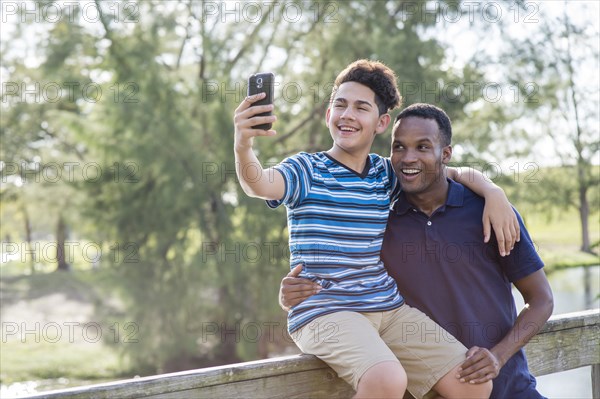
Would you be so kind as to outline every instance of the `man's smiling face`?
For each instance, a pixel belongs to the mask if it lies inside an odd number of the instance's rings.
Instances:
[[[419,117],[410,116],[400,119],[394,126],[394,134],[391,151],[391,160],[396,174],[404,191],[408,194],[422,194],[434,190],[438,184],[443,183],[445,178],[443,165],[449,162],[451,155],[451,146],[444,146],[437,122],[433,119],[427,119]]]

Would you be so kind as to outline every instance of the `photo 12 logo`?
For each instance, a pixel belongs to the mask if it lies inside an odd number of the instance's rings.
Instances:
[[[93,265],[97,265],[106,255],[112,263],[139,263],[139,245],[133,242],[121,243],[116,242],[109,245],[92,242],[64,241],[64,252],[61,253],[67,263],[74,263],[80,259],[89,264]],[[43,263],[54,263],[58,261],[59,255],[59,245],[55,242],[45,242],[47,243],[36,242],[30,243],[5,241],[0,244],[0,258],[4,261],[16,261],[22,263],[27,263],[31,261]]]
[[[60,163],[56,162],[8,162],[0,161],[0,179],[2,183],[13,183],[18,184],[33,183],[56,183],[60,182],[71,183],[82,181],[88,183],[93,183],[101,181],[104,176],[104,181],[111,181],[115,183],[135,183],[140,182],[139,165],[132,161],[116,162],[109,166],[103,167],[98,162],[64,162]]]
[[[206,22],[209,20],[217,21],[221,23],[239,23],[244,22],[252,24],[256,24],[262,21],[266,21],[272,23],[278,20],[282,20],[288,23],[297,23],[303,21],[321,21],[324,23],[339,23],[338,15],[339,7],[338,2],[326,1],[321,2],[317,1],[307,2],[277,1],[202,1],[200,10],[202,22]]]
[[[62,21],[67,21],[70,23],[79,23],[83,21],[89,23],[135,23],[139,22],[139,6],[137,2],[129,1],[108,1],[104,0],[100,2],[86,1],[88,2],[74,1],[3,1],[0,3],[2,19],[2,23],[16,22],[21,23],[31,22],[40,23],[44,22],[49,23],[58,23]]]
[[[102,87],[99,83],[93,82],[89,82],[83,83],[75,81],[59,82],[13,82],[10,81],[2,83],[2,103],[34,103],[38,104],[45,103],[72,102],[99,103],[105,95],[106,100],[116,103],[139,103],[138,95],[139,87],[136,82],[118,83],[114,83],[108,87],[108,97],[106,97]]]
[[[59,323],[57,322],[22,322],[20,323],[8,321],[1,324],[1,329],[2,343],[6,343],[10,341],[18,341],[22,343],[57,343],[61,342],[66,343],[97,343],[103,338],[114,343],[138,343],[137,335],[139,330],[138,324],[134,322],[127,322],[123,323],[115,322],[108,326],[105,326],[97,322],[87,322],[83,323],[79,322],[69,321]]]

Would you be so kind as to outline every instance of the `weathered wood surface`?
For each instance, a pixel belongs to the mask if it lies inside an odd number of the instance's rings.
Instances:
[[[343,398],[352,396],[352,389],[321,361],[308,354],[291,356],[189,371],[140,378],[109,383],[42,393],[28,397],[37,399],[74,398],[274,398]],[[534,375],[543,375],[589,365],[593,365],[592,378],[594,398],[600,398],[600,378],[600,314],[597,310],[553,316],[526,348],[530,368]]]
[[[600,314],[598,310],[589,311],[553,316],[541,330],[528,344],[525,348],[530,369],[534,375],[539,376],[595,364],[600,364]]]

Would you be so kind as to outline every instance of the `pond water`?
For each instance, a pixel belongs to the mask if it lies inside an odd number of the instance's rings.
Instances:
[[[600,301],[597,296],[600,292],[600,266],[590,267],[590,278],[592,301],[591,306],[586,304],[586,299],[584,293],[584,268],[574,268],[557,271],[548,276],[553,291],[555,304],[553,314],[559,314],[579,311],[592,308],[600,309]],[[545,376],[538,377],[538,388],[541,393],[551,399],[567,398],[572,399],[592,399],[591,384],[591,366]],[[30,395],[37,392],[101,382],[67,380],[63,378],[52,380],[18,382],[8,386],[2,385],[0,391],[0,398]],[[516,301],[517,309],[522,309],[523,301],[517,290],[514,294]]]

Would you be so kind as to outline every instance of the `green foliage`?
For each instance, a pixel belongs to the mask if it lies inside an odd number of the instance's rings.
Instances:
[[[3,145],[0,158],[15,169],[2,168],[2,178],[11,183],[1,187],[2,215],[11,214],[1,234],[25,241],[25,220],[32,220],[34,234],[50,235],[60,214],[66,215],[72,239],[112,248],[111,256],[102,256],[100,267],[110,268],[118,278],[116,295],[124,302],[123,319],[139,326],[139,344],[117,347],[139,374],[226,363],[268,356],[285,346],[285,316],[277,304],[278,284],[289,269],[285,210],[270,211],[262,201],[246,197],[236,181],[233,157],[233,111],[245,95],[246,78],[252,73],[269,69],[276,74],[276,137],[257,140],[256,147],[263,164],[272,164],[295,152],[327,150],[332,143],[323,120],[335,74],[357,58],[380,59],[397,72],[406,105],[416,102],[435,102],[451,115],[464,153],[461,161],[482,160],[496,152],[494,141],[514,113],[501,107],[480,107],[481,94],[453,99],[431,93],[444,87],[483,79],[483,72],[475,63],[455,69],[446,65],[445,47],[429,33],[438,26],[431,13],[408,13],[400,1],[356,1],[329,3],[294,1],[304,18],[292,21],[277,2],[264,6],[261,18],[206,13],[206,3],[189,0],[175,2],[135,2],[137,14],[126,20],[123,10],[96,0],[101,19],[93,26],[67,18],[42,26],[48,39],[32,44],[40,65],[29,65],[21,58],[4,54],[11,81],[88,85],[101,88],[102,95],[91,100],[83,90],[73,90],[74,96],[61,96],[58,101],[26,101],[4,93],[0,133]],[[51,182],[39,177],[51,163],[97,165],[101,175],[90,178],[77,169],[76,178]],[[541,205],[540,196],[555,204],[572,199],[573,191],[555,190],[550,194],[543,184],[512,192],[511,197]],[[259,325],[262,336],[257,340],[227,332],[239,326]],[[381,135],[372,151],[389,154],[389,135]],[[555,187],[571,188],[569,178],[561,175]],[[267,334],[270,325],[277,325],[276,338]],[[24,28],[18,27],[15,36],[24,36]],[[423,8],[427,2],[418,1],[415,6]],[[24,25],[40,27],[31,20]],[[100,312],[99,317],[114,317]]]

